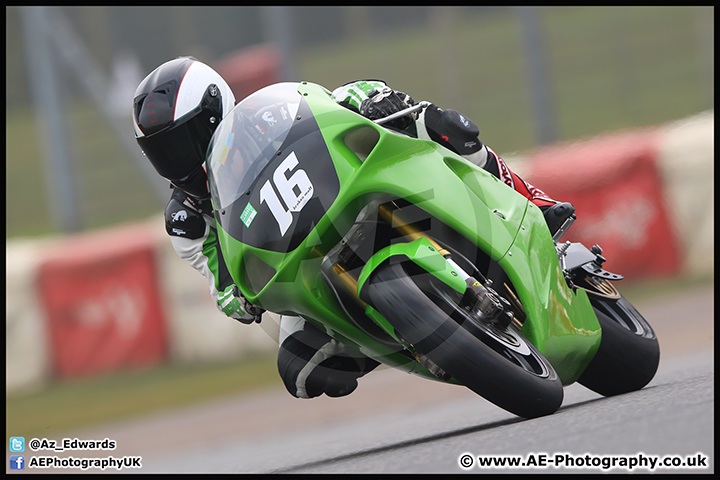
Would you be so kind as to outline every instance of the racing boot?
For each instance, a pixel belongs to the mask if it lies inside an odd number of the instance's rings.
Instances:
[[[354,391],[358,385],[357,379],[361,377],[376,367],[379,363],[368,358],[364,359],[341,356],[335,356],[320,364],[310,376],[316,378],[320,375],[324,376],[321,389],[323,393],[330,397],[339,397],[348,395]],[[312,383],[314,378],[309,378],[307,383]]]
[[[566,202],[559,202],[553,205],[545,206],[540,207],[543,212],[545,219],[551,234],[554,238],[558,231],[569,218],[576,219],[575,210],[574,206],[570,203]]]
[[[300,317],[283,315],[280,322],[280,344],[277,363],[279,374],[289,393],[294,397],[307,399],[317,397],[325,393],[332,398],[351,394],[358,386],[357,379],[377,367],[379,363],[329,337],[326,333]]]
[[[565,202],[559,202],[551,198],[543,191],[528,182],[524,180],[511,170],[500,156],[487,146],[483,146],[482,149],[487,151],[487,158],[483,164],[477,164],[501,180],[516,191],[524,196],[543,211],[545,219],[553,239],[568,218],[575,218],[575,209],[572,204]],[[561,237],[563,232],[559,232]]]

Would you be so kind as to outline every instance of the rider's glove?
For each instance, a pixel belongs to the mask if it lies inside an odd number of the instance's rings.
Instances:
[[[414,105],[414,100],[408,95],[402,92],[393,90],[388,87],[384,87],[380,90],[375,89],[368,94],[368,98],[361,103],[359,110],[360,114],[372,120],[383,118]],[[413,111],[412,113],[386,123],[384,125],[403,130],[407,128],[417,119],[418,113]]]
[[[260,323],[262,319],[262,315],[266,310],[258,306],[254,305],[250,303],[246,300],[244,300],[244,308],[248,315],[252,315],[252,321],[248,322],[241,320],[244,323]]]
[[[245,324],[260,323],[263,309],[254,306],[248,302],[240,295],[235,286],[227,288],[220,293],[218,305],[224,314]]]

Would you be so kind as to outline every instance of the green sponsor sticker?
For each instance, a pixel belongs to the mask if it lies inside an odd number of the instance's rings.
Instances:
[[[249,228],[251,224],[257,213],[253,206],[248,202],[240,217],[241,221],[245,224],[245,226]]]

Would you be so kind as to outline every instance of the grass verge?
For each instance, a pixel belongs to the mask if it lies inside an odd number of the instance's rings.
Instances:
[[[276,357],[274,353],[250,357],[230,363],[187,366],[166,365],[139,371],[130,371],[92,378],[53,382],[40,391],[10,394],[6,395],[6,436],[46,437],[60,432],[123,419],[218,398],[229,395],[249,392],[272,385],[280,385],[276,364]]]

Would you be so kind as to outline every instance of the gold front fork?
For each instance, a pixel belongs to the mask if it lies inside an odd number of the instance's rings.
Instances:
[[[335,263],[332,267],[333,272],[337,275],[341,283],[346,290],[357,302],[360,307],[364,309],[366,305],[359,297],[357,292],[358,286],[358,280],[346,270],[344,266],[339,263]]]
[[[403,235],[407,236],[413,241],[419,238],[424,238],[428,240],[437,251],[445,257],[450,256],[450,252],[443,248],[433,239],[417,229],[410,224],[403,221],[403,219],[396,212],[398,208],[390,208],[387,203],[379,206],[379,214],[380,218],[393,228]],[[397,225],[393,225],[393,216],[395,217]]]

